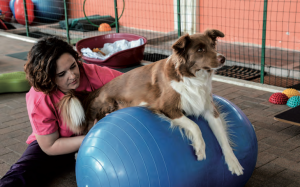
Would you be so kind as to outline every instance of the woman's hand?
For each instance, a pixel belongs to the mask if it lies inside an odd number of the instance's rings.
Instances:
[[[96,119],[94,121],[94,125],[100,120]],[[106,113],[105,116],[106,116],[110,113]]]
[[[96,118],[94,121],[94,126],[98,121]]]
[[[46,135],[39,135],[35,134],[37,141],[39,145],[44,152],[49,155],[59,155],[66,154],[78,151],[79,148],[85,136],[85,135],[78,136],[72,137],[59,137],[59,133],[57,130],[56,132]]]

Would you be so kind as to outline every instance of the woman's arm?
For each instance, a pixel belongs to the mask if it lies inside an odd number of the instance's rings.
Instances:
[[[42,150],[48,155],[59,155],[66,154],[78,151],[79,148],[85,136],[85,135],[78,136],[72,137],[63,137],[59,138],[59,135],[58,131],[55,131],[54,133],[46,135],[39,135],[35,134],[37,141]],[[96,118],[94,121],[94,126],[98,121]]]
[[[42,150],[48,155],[59,155],[66,154],[78,151],[79,148],[85,136],[65,137],[63,137],[59,138],[59,134],[58,131],[54,132],[54,133],[46,135],[39,135],[35,134],[37,141]]]

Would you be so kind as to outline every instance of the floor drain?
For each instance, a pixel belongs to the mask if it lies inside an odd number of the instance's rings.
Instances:
[[[255,70],[255,69],[238,66],[224,66],[216,71],[216,74],[219,75],[236,78],[246,80],[251,80],[260,77],[261,73],[261,71],[259,70]]]
[[[144,55],[143,60],[147,61],[154,62],[158,61],[162,59],[168,58],[168,56],[166,55],[154,53],[144,53]]]

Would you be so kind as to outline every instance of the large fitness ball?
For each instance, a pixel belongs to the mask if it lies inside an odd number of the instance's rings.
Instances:
[[[49,23],[58,21],[63,15],[64,13],[64,1],[62,0],[32,0],[34,4],[34,14],[36,18],[38,18],[39,21],[45,23]]]
[[[14,5],[15,1],[15,0],[10,0],[9,5],[11,11],[15,19]]]
[[[25,16],[24,5],[23,0],[16,0],[14,3],[14,15],[18,23],[25,25],[26,23]],[[28,23],[29,24],[31,24],[33,22],[34,18],[34,5],[31,0],[26,0],[27,17]]]
[[[4,20],[7,22],[10,22],[11,20],[12,15],[12,11],[10,9],[9,4],[10,0],[0,0],[0,6],[1,14],[6,16],[4,16]]]
[[[147,109],[142,107],[132,107],[119,110],[110,114],[98,122],[90,131],[86,136],[80,148],[77,156],[76,171],[76,176],[78,187],[109,186],[114,187],[118,186],[123,187],[143,187],[147,186],[164,187],[240,187],[244,186],[251,176],[256,164],[258,149],[256,136],[253,127],[243,112],[236,106],[230,102],[218,96],[214,96],[214,101],[221,106],[221,112],[228,113],[226,120],[229,121],[229,128],[232,139],[236,145],[234,148],[234,152],[244,169],[244,174],[241,176],[232,175],[226,164],[220,147],[214,135],[205,120],[201,116],[198,120],[192,117],[189,118],[194,121],[200,126],[206,146],[206,160],[201,161],[197,161],[194,151],[188,139],[182,136],[178,129],[172,130],[169,123],[151,112]]]

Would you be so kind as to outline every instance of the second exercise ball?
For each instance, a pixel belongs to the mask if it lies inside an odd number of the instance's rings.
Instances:
[[[62,0],[54,0],[56,1],[50,0],[32,0],[34,4],[34,13],[39,22],[47,23],[59,21],[58,20],[63,16],[64,12],[64,1]]]
[[[18,23],[24,25],[26,24],[25,17],[24,5],[23,0],[16,0],[14,3],[14,15]],[[29,24],[31,24],[33,22],[34,18],[34,6],[32,0],[26,0],[27,17],[28,23]]]
[[[11,0],[0,0],[0,5],[1,15],[4,15],[4,19],[6,22],[10,22],[11,21],[12,13],[12,12],[9,7],[9,1]]]
[[[14,10],[15,12],[14,7],[15,0],[10,0],[9,5],[11,11],[15,19],[15,13]]]

